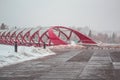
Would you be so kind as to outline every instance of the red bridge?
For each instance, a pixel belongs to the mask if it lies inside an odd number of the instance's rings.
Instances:
[[[14,45],[14,42],[16,42],[19,44],[17,45],[32,46],[43,46],[44,42],[47,46],[58,45],[65,45],[70,43],[70,41],[75,41],[77,43],[95,44],[96,44],[96,42],[92,40],[92,39],[81,33],[77,31],[70,28],[65,27],[61,26],[52,26],[54,27],[43,29],[45,28],[30,28],[20,29],[8,30],[0,31],[0,44],[3,44]]]

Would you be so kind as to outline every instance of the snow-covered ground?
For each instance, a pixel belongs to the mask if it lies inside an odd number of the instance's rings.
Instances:
[[[37,48],[32,46],[32,47],[18,46],[18,52],[14,52],[14,46],[6,45],[0,45],[0,67],[1,67],[9,65],[14,64],[28,60],[30,60],[44,57],[50,55],[55,55],[55,53],[53,52],[48,48],[45,49],[38,47]]]
[[[44,49],[41,47],[32,47],[34,46],[29,47],[23,46],[18,46],[18,52],[14,52],[14,46],[6,45],[2,45],[1,43],[0,48],[0,67],[6,66],[9,65],[14,64],[28,60],[30,60],[44,57],[50,55],[55,55],[55,53],[50,50],[59,50],[61,51],[67,49],[82,49],[86,47],[79,45],[78,45],[73,41],[70,42],[72,43],[68,45],[50,46],[45,49]]]

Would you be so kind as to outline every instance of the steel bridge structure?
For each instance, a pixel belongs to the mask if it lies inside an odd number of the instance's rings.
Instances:
[[[45,44],[48,46],[61,45],[65,45],[70,44],[71,41],[75,41],[77,43],[93,44],[96,44],[96,42],[89,37],[85,35],[80,32],[70,28],[61,26],[53,26],[49,28],[26,28],[18,29],[2,30],[0,32],[0,44],[14,45],[14,44],[16,41],[18,45],[29,46],[43,46]]]

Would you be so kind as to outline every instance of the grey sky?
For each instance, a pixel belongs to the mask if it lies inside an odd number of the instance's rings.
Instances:
[[[9,25],[10,26],[14,26],[29,27],[33,27],[41,25],[42,26],[52,26],[56,25],[69,26],[78,26],[82,27],[86,26],[90,26],[91,29],[98,30],[98,31],[107,30],[116,31],[120,29],[120,0],[0,0],[0,23],[4,23]]]

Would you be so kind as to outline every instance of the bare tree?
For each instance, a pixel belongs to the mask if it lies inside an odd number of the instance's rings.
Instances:
[[[112,43],[115,43],[116,34],[113,32],[112,37],[111,36]]]
[[[88,36],[91,37],[92,37],[92,31],[90,29],[89,32]]]
[[[3,29],[8,29],[8,25],[7,27],[3,22],[0,27],[0,29],[5,30]]]

